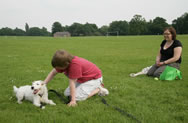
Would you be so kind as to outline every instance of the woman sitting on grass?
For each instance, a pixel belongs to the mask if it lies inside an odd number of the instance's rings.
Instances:
[[[164,35],[164,39],[161,44],[160,47],[160,49],[156,58],[156,62],[149,70],[147,74],[149,76],[160,77],[160,75],[164,70],[167,65],[168,65],[175,68],[179,69],[180,67],[181,61],[182,49],[182,45],[180,41],[178,40],[176,40],[176,32],[174,28],[172,27],[167,27],[169,28],[165,28],[163,35]]]

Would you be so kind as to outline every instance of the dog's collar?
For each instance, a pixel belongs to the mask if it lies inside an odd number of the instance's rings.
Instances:
[[[42,94],[37,94],[41,97],[44,95]]]

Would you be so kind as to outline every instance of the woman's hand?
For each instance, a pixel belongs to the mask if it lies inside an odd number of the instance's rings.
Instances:
[[[160,66],[160,61],[156,61],[156,65],[159,66]]]
[[[156,64],[159,68],[159,66],[163,65],[163,62],[160,62],[160,59],[158,59],[156,60]]]
[[[159,66],[165,65],[165,62],[160,62],[157,64],[156,62],[157,66]]]

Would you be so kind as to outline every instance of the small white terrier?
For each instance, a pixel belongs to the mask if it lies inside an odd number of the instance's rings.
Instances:
[[[14,92],[16,95],[18,103],[21,104],[23,99],[33,102],[34,105],[38,107],[41,107],[42,109],[46,108],[40,104],[43,103],[49,104],[53,105],[56,105],[53,101],[48,99],[48,91],[46,85],[47,84],[42,83],[44,82],[40,80],[38,81],[34,81],[32,84],[32,86],[28,85],[22,86],[18,88],[15,86],[13,86]]]

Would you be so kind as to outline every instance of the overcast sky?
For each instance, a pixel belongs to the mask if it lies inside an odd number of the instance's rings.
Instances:
[[[17,27],[25,30],[25,23],[29,23],[29,27],[40,27],[38,28],[46,27],[50,32],[53,23],[57,21],[61,23],[63,26],[67,25],[69,26],[75,22],[83,24],[87,23],[93,23],[100,27],[104,25],[109,25],[112,21],[121,20],[125,20],[129,22],[135,14],[143,15],[141,16],[146,19],[146,21],[152,20],[156,17],[161,17],[167,20],[167,23],[171,24],[173,20],[182,15],[186,12],[188,12],[188,0],[0,0],[0,28],[5,27],[9,27],[13,29]]]

